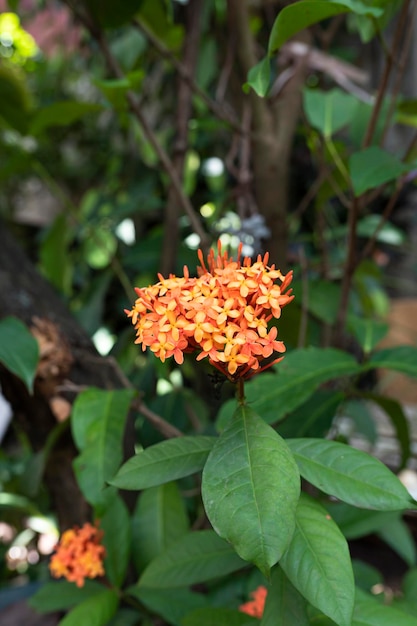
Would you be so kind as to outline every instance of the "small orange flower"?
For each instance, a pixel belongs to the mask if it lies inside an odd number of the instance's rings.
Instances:
[[[103,560],[105,556],[105,549],[101,542],[103,536],[103,532],[93,525],[86,523],[81,528],[75,527],[64,532],[58,544],[55,549],[55,553],[52,557],[49,566],[50,572],[55,578],[64,577],[71,582],[75,582],[78,587],[82,587],[86,578],[94,578],[104,575]]]
[[[267,590],[265,586],[260,586],[255,590],[250,595],[253,599],[242,605],[239,608],[240,611],[257,618],[262,618],[264,610],[267,594]]]
[[[283,341],[277,341],[277,327],[267,328],[271,319],[280,317],[282,308],[294,299],[289,288],[292,278],[292,271],[285,276],[273,265],[268,267],[268,254],[258,257],[254,263],[247,257],[241,261],[241,244],[236,262],[222,251],[219,240],[217,257],[212,249],[206,263],[200,250],[198,254],[201,265],[197,277],[190,277],[188,268],[184,267],[184,277],[177,277],[171,274],[167,280],[159,274],[159,282],[146,288],[136,290],[138,297],[131,310],[125,311],[136,329],[136,343],[141,344],[144,351],[147,347],[162,361],[173,356],[178,365],[183,362],[184,353],[197,351],[197,361],[207,357],[211,363],[232,381],[247,378],[279,361],[284,357],[262,363],[277,353],[285,352]]]

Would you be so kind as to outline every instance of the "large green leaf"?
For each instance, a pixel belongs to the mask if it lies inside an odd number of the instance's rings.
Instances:
[[[287,626],[291,625],[302,626],[310,626],[307,610],[307,603],[305,599],[297,590],[288,579],[283,570],[279,566],[275,566],[272,572],[271,579],[271,584],[268,589],[268,593],[264,610],[261,622],[261,626]]]
[[[268,50],[270,54],[282,46],[286,41],[299,32],[312,25],[330,17],[343,13],[352,11],[362,15],[368,15],[379,16],[382,12],[380,8],[370,6],[366,3],[359,0],[339,0],[339,2],[333,2],[330,0],[301,0],[283,8],[278,15],[274,23],[270,36]]]
[[[285,419],[279,423],[278,433],[285,438],[296,437],[322,437],[326,436],[337,413],[337,409],[345,397],[344,393],[339,391],[323,389],[319,389],[301,406],[294,411]]]
[[[33,390],[33,383],[39,358],[39,350],[38,343],[26,326],[19,319],[12,317],[7,317],[0,321],[0,362],[9,370],[23,381],[30,392]]]
[[[30,132],[35,135],[53,126],[68,126],[77,121],[88,114],[97,113],[103,110],[102,105],[78,101],[63,101],[51,104],[41,108],[34,114],[30,127]]]
[[[189,528],[189,523],[183,500],[175,481],[146,489],[140,496],[132,518],[133,548],[133,553],[135,564],[138,570],[143,569],[151,561],[188,532]]]
[[[111,502],[100,519],[100,527],[104,532],[103,543],[106,549],[106,554],[104,562],[104,567],[107,577],[114,586],[121,587],[125,577],[129,561],[131,544],[131,531],[130,516],[127,507],[123,501],[119,496],[115,495]]]
[[[379,396],[376,394],[365,394],[365,397],[369,399],[382,408],[389,418],[395,430],[396,438],[398,444],[401,450],[401,462],[400,467],[403,468],[406,464],[411,455],[411,436],[409,422],[400,403],[394,399],[384,396]]]
[[[364,369],[380,368],[391,369],[413,377],[417,377],[417,348],[413,346],[408,346],[398,346],[390,348],[385,348],[373,353],[364,366]]]
[[[94,626],[105,626],[116,612],[119,601],[117,591],[106,589],[96,594],[79,604],[66,615],[60,622],[60,626],[79,626],[83,625]]]
[[[246,565],[240,558],[229,544],[222,539],[212,530],[192,532],[186,535],[153,560],[145,570],[139,581],[139,586],[149,588],[165,588],[186,586],[207,581],[217,577],[224,576],[240,569]]]
[[[385,511],[406,509],[413,506],[409,493],[398,479],[382,462],[366,453],[339,442],[317,439],[300,438],[287,440],[288,445],[294,456],[303,477],[319,489],[343,501],[358,507]]]
[[[165,619],[165,621],[176,626],[182,626],[182,621],[185,615],[192,611],[207,606],[207,597],[205,594],[193,592],[186,588],[164,589],[153,589],[142,587],[132,586],[126,591],[131,595],[137,598],[149,609]]]
[[[335,503],[331,502],[326,502],[326,508],[344,535],[348,539],[356,539],[378,531],[384,527],[388,526],[392,521],[396,521],[400,517],[401,513],[397,511],[384,512],[357,508],[342,502]]]
[[[357,104],[357,99],[351,95],[339,89],[336,88],[326,92],[318,89],[304,89],[303,96],[304,109],[311,126],[320,131],[325,137],[329,138],[336,132],[348,124],[349,124],[355,112]]]
[[[296,508],[300,491],[299,473],[296,465],[283,439],[248,406],[240,405],[236,411],[232,421],[222,433],[211,451],[203,471],[202,484],[202,496],[207,516],[217,533],[232,544],[242,558],[256,564],[267,577],[270,569],[278,561],[288,545],[294,530]]]
[[[74,466],[78,481],[85,497],[92,505],[97,505],[103,501],[106,484],[113,476],[122,459],[122,441],[126,418],[131,400],[134,392],[130,390],[117,390],[109,391],[90,388],[80,394],[75,401],[71,421],[74,440],[81,453],[74,461]]]
[[[303,494],[298,505],[295,533],[286,552],[281,560],[280,565],[291,582],[308,601],[341,626],[351,626],[351,619],[354,601],[354,580],[348,546],[340,530],[327,513],[319,504],[307,496]]]
[[[351,626],[417,626],[417,618],[406,614],[392,607],[380,604],[371,597],[368,601],[361,598],[360,601],[356,602]]]
[[[181,626],[246,626],[259,624],[258,620],[239,611],[231,609],[216,607],[207,607],[194,610],[185,616],[181,622]]]
[[[100,583],[87,579],[84,583],[83,587],[77,587],[74,583],[65,581],[60,581],[45,583],[34,595],[29,598],[28,603],[32,608],[39,612],[46,612],[61,611],[69,609],[79,604],[89,598],[103,591],[103,587]]]
[[[416,563],[417,555],[415,543],[414,539],[408,524],[398,516],[398,518],[390,521],[387,525],[382,527],[378,532],[379,537],[384,541],[406,562],[409,567],[413,567]]]
[[[403,163],[395,156],[376,146],[372,146],[359,152],[352,154],[349,161],[349,167],[352,184],[356,196],[359,196],[369,190],[394,180],[410,170],[411,166]]]
[[[130,459],[122,466],[110,483],[120,488],[132,490],[141,490],[184,477],[197,472],[203,468],[209,453],[212,448],[216,438],[207,436],[185,436],[168,440],[146,448]]]
[[[343,376],[351,375],[360,372],[360,367],[352,356],[339,350],[329,348],[325,349],[312,347],[304,349],[297,349],[286,356],[284,360],[276,366],[277,374],[266,373],[261,376],[255,377],[246,385],[245,390],[248,402],[266,422],[273,423],[279,420],[306,401],[317,389],[324,382]]]

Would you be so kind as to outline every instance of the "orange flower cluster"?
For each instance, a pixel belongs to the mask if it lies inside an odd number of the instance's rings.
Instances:
[[[93,578],[104,575],[103,560],[105,553],[105,548],[100,544],[104,533],[95,526],[87,523],[80,528],[76,527],[68,530],[63,533],[52,557],[49,566],[52,575],[57,578],[64,577],[71,582],[75,582],[78,587],[82,587],[86,578]]]
[[[222,251],[219,241],[217,257],[211,249],[206,266],[200,249],[198,254],[202,266],[198,268],[198,277],[189,277],[188,267],[184,267],[184,277],[171,275],[166,279],[158,273],[159,283],[136,291],[138,297],[132,309],[125,311],[135,327],[137,336],[136,343],[141,344],[144,351],[148,347],[162,362],[172,356],[178,364],[183,363],[184,353],[198,350],[197,361],[207,357],[211,363],[231,380],[250,377],[254,373],[279,361],[282,357],[261,367],[261,363],[276,353],[286,352],[282,341],[277,341],[277,330],[275,326],[268,330],[268,321],[281,316],[281,308],[294,299],[288,287],[292,279],[292,271],[285,276],[273,266],[268,266],[268,254],[258,257],[254,264],[247,256],[241,262],[241,244],[236,262]]]
[[[264,610],[267,594],[267,590],[265,586],[260,586],[255,590],[250,595],[253,599],[242,605],[239,608],[240,611],[257,618],[262,618]]]

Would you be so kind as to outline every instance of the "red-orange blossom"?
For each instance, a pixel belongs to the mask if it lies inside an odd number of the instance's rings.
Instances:
[[[206,358],[230,379],[248,378],[258,371],[279,361],[284,357],[262,364],[275,353],[286,352],[282,341],[277,341],[277,328],[267,326],[272,318],[278,319],[281,314],[281,309],[293,299],[289,288],[292,278],[292,271],[284,275],[272,265],[268,267],[268,252],[252,263],[250,258],[241,259],[241,244],[236,262],[222,251],[219,241],[217,256],[211,249],[206,264],[200,250],[198,254],[201,265],[198,269],[198,277],[190,277],[188,268],[184,267],[184,277],[170,276],[166,278],[159,274],[159,283],[142,289],[136,288],[138,297],[131,310],[125,310],[136,330],[136,343],[141,344],[144,351],[147,347],[162,361],[172,356],[178,364],[182,363],[186,352],[198,351],[197,360]]]

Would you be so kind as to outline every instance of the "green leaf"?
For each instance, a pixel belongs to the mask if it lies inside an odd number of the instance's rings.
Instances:
[[[302,626],[310,626],[307,610],[307,602],[288,579],[283,570],[278,565],[272,570],[271,583],[268,589],[268,593],[264,610],[261,622],[261,626],[287,626],[291,625]]]
[[[66,214],[62,213],[57,216],[44,239],[40,248],[40,268],[44,276],[62,293],[68,295],[71,290],[71,279],[72,267],[68,251],[68,247],[72,237]]]
[[[382,527],[377,533],[380,538],[384,541],[406,562],[409,567],[413,567],[416,563],[417,554],[414,539],[408,525],[399,517],[398,518],[390,521],[387,525]]]
[[[389,418],[395,430],[396,439],[401,449],[401,459],[400,468],[405,467],[407,462],[411,455],[411,438],[409,422],[400,403],[394,399],[384,396],[379,396],[376,394],[365,394],[365,397],[371,400],[383,409]]]
[[[406,238],[405,233],[399,228],[395,226],[390,222],[385,220],[381,215],[375,214],[369,214],[358,221],[356,233],[360,237],[368,238],[373,236],[377,229],[376,241],[395,246],[400,246],[405,242]]]
[[[147,489],[141,494],[132,518],[133,546],[134,559],[136,567],[140,571],[151,561],[183,536],[189,532],[189,523],[183,500],[176,482],[171,482]]]
[[[382,462],[366,453],[353,448],[346,444],[328,440],[300,438],[287,440],[288,445],[299,467],[301,475],[320,490],[343,501],[358,507],[385,511],[406,509],[412,506],[412,500],[408,492],[399,480]]]
[[[23,381],[29,391],[33,392],[33,385],[39,358],[39,350],[38,343],[29,330],[26,325],[16,318],[12,317],[8,317],[0,320],[0,362],[10,371]]]
[[[39,612],[44,612],[63,611],[71,608],[79,604],[85,600],[103,591],[103,586],[99,583],[87,579],[84,583],[83,587],[78,587],[73,583],[65,581],[61,581],[45,583],[34,595],[29,598],[28,603],[32,608]]]
[[[286,356],[284,360],[276,366],[276,374],[266,373],[261,376],[255,377],[245,387],[245,391],[248,402],[252,407],[266,422],[271,423],[277,422],[290,412],[303,404],[318,388],[323,383],[333,379],[358,373],[361,368],[352,356],[344,352],[330,348],[324,349],[311,347],[304,349],[297,349]]]
[[[363,368],[365,369],[382,368],[395,370],[413,377],[417,377],[417,348],[413,346],[407,346],[405,345],[382,349],[373,353],[368,361],[364,364]]]
[[[380,341],[384,338],[388,331],[388,324],[379,320],[367,319],[356,315],[350,314],[348,315],[347,324],[348,330],[353,334],[366,354],[370,353]]]
[[[44,130],[54,126],[68,126],[81,119],[88,114],[97,114],[103,110],[102,105],[85,102],[75,101],[61,101],[43,107],[38,110],[33,117],[30,127],[30,133],[36,135],[41,134]]]
[[[216,439],[215,437],[201,436],[186,436],[167,440],[143,450],[126,462],[110,482],[117,487],[130,490],[141,490],[184,477],[200,471],[203,467]]]
[[[100,528],[104,531],[103,544],[106,549],[106,554],[104,562],[104,569],[109,580],[115,587],[121,587],[125,578],[130,556],[131,540],[131,528],[129,511],[121,498],[116,495],[100,519]]]
[[[345,503],[340,502],[338,503],[326,503],[326,508],[339,527],[341,531],[347,539],[356,539],[370,534],[376,532],[394,520],[398,519],[400,513],[396,511],[384,512],[361,509],[351,506]]]
[[[330,1],[304,0],[295,3],[285,7],[280,11],[273,25],[269,40],[268,49],[269,54],[279,49],[285,42],[296,34],[309,26],[329,17],[342,13],[348,12],[348,8],[342,4],[336,3]]]
[[[257,95],[262,97],[266,96],[269,89],[270,83],[271,73],[270,60],[268,56],[266,56],[256,65],[249,70],[247,78],[247,82],[244,86],[244,91],[248,92],[251,87]]]
[[[94,505],[101,504],[106,497],[104,491],[107,483],[113,476],[122,459],[122,441],[125,423],[129,407],[134,391],[130,390],[116,390],[108,391],[91,388],[79,394],[74,404],[71,422],[74,440],[81,453],[74,461],[74,466],[78,482],[88,502]]]
[[[115,613],[119,602],[117,592],[112,590],[104,590],[83,601],[73,609],[60,621],[59,626],[79,626],[83,624],[90,626],[105,626]]]
[[[117,28],[130,21],[140,9],[143,4],[143,0],[125,0],[121,3],[115,3],[114,0],[85,0],[85,3],[96,21],[103,27],[113,29]]]
[[[207,607],[194,610],[185,616],[181,622],[181,626],[246,626],[259,624],[258,620],[254,618],[236,610],[216,607]]]
[[[312,25],[330,17],[340,14],[352,11],[360,15],[380,16],[383,12],[381,8],[369,6],[368,4],[359,0],[341,0],[338,2],[314,0],[303,0],[282,8],[273,25],[269,41],[268,49],[269,55],[280,48],[286,41],[299,32]]]
[[[205,464],[202,479],[202,497],[207,515],[213,527],[219,535],[231,543],[242,558],[255,564],[267,577],[271,567],[278,561],[288,545],[294,530],[296,508],[300,491],[299,474],[295,463],[283,439],[248,406],[242,404],[236,411],[232,421],[218,438]]]
[[[285,438],[300,437],[324,437],[328,432],[337,413],[338,408],[345,396],[342,392],[320,389],[305,403],[293,412],[285,419],[279,423],[278,431],[281,436]]]
[[[191,611],[207,606],[207,598],[204,594],[193,592],[186,588],[164,589],[153,589],[138,587],[137,586],[128,588],[127,592],[137,598],[149,609],[165,619],[168,623],[177,626],[182,626],[182,621],[185,615]]]
[[[413,617],[402,612],[392,607],[380,604],[373,599],[367,601],[361,598],[355,605],[351,626],[417,626],[417,617]]]
[[[348,546],[345,539],[337,526],[323,508],[316,502],[302,493],[297,511],[295,533],[286,552],[281,560],[280,565],[296,589],[312,604],[333,620],[340,626],[351,626],[351,619],[354,601],[354,581]]]
[[[145,570],[139,581],[139,587],[154,588],[160,589],[185,586],[205,582],[214,578],[224,576],[240,569],[246,565],[239,557],[230,545],[218,536],[213,530],[191,532],[172,545],[163,553],[154,559]]]
[[[304,109],[308,120],[312,126],[321,132],[325,138],[329,138],[339,130],[351,122],[355,112],[358,100],[351,95],[339,89],[336,88],[326,92],[316,89],[304,89],[303,94]]]
[[[376,146],[372,146],[362,151],[352,154],[349,160],[349,169],[355,196],[357,197],[369,190],[389,182],[395,180],[410,170],[410,166],[403,163],[395,156]]]

